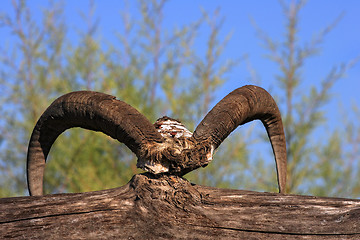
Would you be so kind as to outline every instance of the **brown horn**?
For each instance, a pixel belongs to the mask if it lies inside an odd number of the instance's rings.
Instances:
[[[60,134],[69,128],[78,127],[96,131],[100,131],[125,144],[133,152],[138,155],[142,144],[149,141],[162,142],[163,138],[145,116],[140,113],[134,108],[122,101],[118,100],[113,96],[97,92],[83,91],[69,93],[62,96],[55,100],[45,111],[39,119],[32,133],[28,147],[27,164],[27,177],[28,187],[30,195],[43,195],[43,180],[46,158],[53,143]]]
[[[285,136],[280,112],[274,100],[268,92],[262,88],[257,86],[247,85],[233,91],[224,98],[208,113],[195,130],[193,137],[198,141],[210,140],[212,146],[216,149],[230,133],[238,127],[238,126],[257,119],[262,121],[267,131],[268,136],[270,140],[275,157],[279,190],[281,193],[285,193],[286,179],[287,158]]]

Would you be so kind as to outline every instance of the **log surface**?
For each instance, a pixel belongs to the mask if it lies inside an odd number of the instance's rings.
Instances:
[[[122,187],[94,192],[67,194],[58,194],[41,196],[6,198],[0,199],[0,239],[138,239],[360,239],[360,200],[292,195],[286,195],[274,193],[263,193],[239,190],[223,189],[194,185],[182,178],[174,176],[164,176],[158,177],[148,174],[141,174],[134,176],[128,184]]]

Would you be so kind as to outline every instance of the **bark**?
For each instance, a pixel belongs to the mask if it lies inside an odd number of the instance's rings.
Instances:
[[[135,175],[127,185],[117,188],[93,192],[69,194],[58,194],[41,196],[6,198],[0,199],[0,239],[8,238],[23,239],[180,239],[360,239],[360,200],[265,193],[237,190],[212,188],[192,184],[180,177],[163,175],[159,177],[149,174]]]

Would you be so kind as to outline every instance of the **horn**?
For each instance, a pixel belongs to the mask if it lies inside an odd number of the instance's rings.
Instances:
[[[257,86],[247,85],[235,90],[222,99],[204,118],[197,127],[193,135],[194,138],[198,141],[209,141],[215,149],[220,145],[227,136],[239,126],[254,120],[261,120],[266,129],[268,136],[270,140],[275,157],[279,190],[282,194],[285,192],[287,165],[287,156],[284,130],[280,112],[274,100],[268,92],[262,88]]]
[[[78,127],[101,132],[125,144],[133,152],[139,157],[142,145],[148,142],[162,142],[163,138],[145,116],[140,113],[134,108],[122,101],[118,100],[113,96],[102,93],[89,91],[79,91],[66,94],[55,100],[45,111],[39,119],[33,131],[29,142],[27,160],[27,182],[30,195],[43,195],[43,178],[46,160],[48,154],[53,143],[60,134],[69,128]]]

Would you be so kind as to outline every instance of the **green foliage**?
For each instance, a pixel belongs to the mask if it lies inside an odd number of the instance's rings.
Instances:
[[[117,33],[118,42],[105,45],[97,37],[97,20],[93,16],[95,9],[91,2],[89,12],[83,15],[87,28],[78,32],[78,43],[70,42],[64,37],[68,34],[61,5],[52,4],[44,13],[42,24],[35,21],[25,1],[14,2],[15,18],[5,14],[0,17],[1,25],[13,32],[16,43],[10,44],[12,53],[1,49],[1,62],[4,66],[0,79],[0,85],[4,92],[0,99],[3,104],[1,128],[3,138],[0,155],[1,169],[1,196],[23,195],[26,191],[25,163],[28,139],[37,120],[46,107],[56,98],[68,92],[78,90],[92,90],[104,92],[114,95],[135,107],[152,121],[165,114],[182,120],[191,130],[207,110],[215,88],[224,82],[224,75],[230,70],[234,63],[230,61],[221,64],[218,60],[228,39],[221,40],[219,34],[221,26],[217,11],[212,18],[207,12],[197,21],[169,32],[163,29],[163,8],[167,1],[139,1],[139,19],[133,19],[126,10],[122,15],[124,30]],[[45,192],[81,192],[116,187],[124,184],[137,172],[135,156],[124,146],[102,134],[79,129],[72,129],[67,131],[58,138],[50,152],[45,173]],[[202,56],[191,48],[200,27],[210,27],[206,56]]]
[[[300,12],[306,1],[293,1],[288,4],[281,2],[286,20],[286,36],[283,42],[278,42],[274,40],[257,27],[258,34],[265,47],[269,52],[268,57],[279,66],[279,75],[277,75],[277,82],[283,98],[279,99],[286,104],[281,105],[287,144],[288,168],[288,177],[287,192],[294,193],[304,193],[316,195],[337,196],[359,196],[354,192],[345,187],[349,182],[346,175],[351,171],[351,167],[347,162],[340,135],[336,131],[322,139],[313,139],[315,132],[319,130],[320,126],[326,123],[325,115],[322,109],[328,103],[331,96],[331,89],[335,83],[344,77],[348,69],[352,67],[358,60],[354,60],[348,63],[333,67],[320,83],[316,82],[304,92],[302,84],[305,80],[302,74],[308,59],[318,54],[325,37],[336,25],[341,18],[342,14],[331,24],[318,33],[309,43],[301,44],[298,35],[299,29],[298,25]]]
[[[94,19],[95,7],[91,1],[87,12],[82,14],[85,28],[77,31],[78,41],[72,42],[68,41],[67,34],[73,33],[65,23],[62,3],[52,3],[43,13],[41,22],[35,21],[26,1],[13,1],[14,15],[0,14],[0,26],[13,33],[12,41],[0,47],[0,116],[0,197],[26,194],[25,166],[27,146],[32,130],[39,116],[53,100],[63,94],[77,90],[93,90],[111,94],[135,107],[152,122],[164,115],[180,119],[191,131],[205,115],[214,99],[214,93],[226,80],[226,76],[239,61],[219,61],[232,34],[222,37],[220,33],[224,20],[217,9],[214,13],[203,12],[197,21],[169,30],[163,28],[165,0],[138,0],[138,14],[130,15],[127,5],[122,13],[116,42],[105,42],[97,30],[98,19]],[[274,89],[282,112],[288,148],[288,192],[318,195],[358,197],[359,188],[355,180],[360,171],[359,158],[360,129],[358,124],[346,122],[346,128],[329,132],[321,139],[313,139],[314,134],[327,122],[323,109],[331,98],[331,90],[335,82],[339,81],[356,61],[336,66],[321,81],[305,89],[303,73],[308,59],[318,54],[326,36],[340,20],[341,16],[307,43],[301,44],[298,34],[301,9],[305,6],[305,1],[281,2],[286,23],[285,38],[277,42],[257,27],[258,34],[268,52],[269,59],[277,64],[279,71]],[[103,134],[79,129],[71,129],[62,134],[55,143],[49,155],[45,176],[45,192],[81,192],[116,187],[124,184],[137,172],[135,156],[123,145]],[[199,169],[186,175],[189,180],[202,185],[268,191],[277,191],[275,165],[265,162],[262,154],[248,146],[264,141],[270,150],[269,140],[260,124],[251,124],[232,134],[217,151],[212,162],[204,169]],[[203,34],[204,28],[208,34],[204,54],[196,50],[193,46],[199,34]],[[354,112],[360,121],[359,109],[355,107]],[[254,128],[261,129],[261,134],[254,134]],[[253,70],[250,75],[258,77]]]

